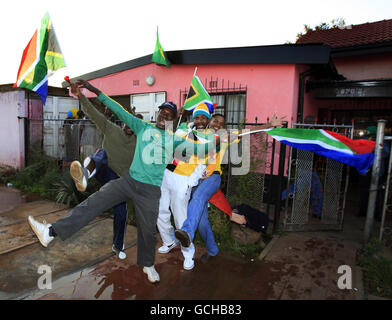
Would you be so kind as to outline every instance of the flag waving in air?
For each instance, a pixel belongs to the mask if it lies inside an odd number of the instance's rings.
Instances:
[[[37,93],[45,105],[47,95],[48,79],[48,71],[55,71],[61,68],[65,67],[65,62],[60,49],[51,20],[48,13],[46,13],[41,22],[41,26],[36,30],[33,36],[24,50],[16,81],[13,87],[25,88],[33,91]]]
[[[275,139],[290,146],[303,150],[310,151],[348,165],[356,168],[359,173],[364,175],[372,164],[374,159],[374,155],[373,151],[375,146],[375,141],[365,140],[354,140],[337,133],[331,131],[320,129],[281,128],[276,128],[272,129],[260,130],[264,131]]]
[[[201,103],[205,103],[208,107],[211,114],[213,111],[213,104],[210,96],[202,84],[198,76],[194,75],[192,80],[191,85],[184,103],[184,109],[187,110],[191,111],[192,110]]]
[[[156,44],[154,52],[152,56],[152,62],[154,62],[159,65],[164,65],[170,68],[170,63],[160,43],[159,39],[158,28],[157,30],[157,37]]]

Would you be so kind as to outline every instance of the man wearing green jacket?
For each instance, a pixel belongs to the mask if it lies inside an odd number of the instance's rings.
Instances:
[[[136,143],[136,137],[130,129],[124,125],[123,129],[111,121],[95,108],[95,106],[82,94],[80,94],[79,100],[83,110],[95,124],[103,134],[102,148],[98,149],[95,153],[85,159],[83,168],[79,161],[73,161],[70,168],[70,173],[75,182],[76,187],[78,191],[82,192],[86,190],[88,180],[94,176],[97,181],[104,185],[110,181],[118,178],[127,171],[131,164],[133,159]],[[123,252],[124,246],[124,241],[127,219],[127,204],[123,202],[113,207],[114,212],[113,229],[113,242],[112,249],[120,259],[125,259],[127,255]]]
[[[174,134],[171,130],[167,128],[168,122],[172,122],[176,118],[177,112],[177,106],[171,102],[165,102],[160,106],[156,124],[144,121],[130,114],[119,104],[85,81],[79,81],[78,85],[89,90],[97,95],[99,100],[112,110],[137,136],[137,140],[133,162],[128,172],[118,179],[110,181],[99,190],[73,209],[64,217],[51,224],[39,223],[30,216],[28,218],[30,225],[42,244],[45,248],[57,235],[63,240],[70,237],[104,211],[124,201],[131,199],[134,205],[138,229],[137,252],[137,264],[144,267],[142,272],[146,273],[150,282],[156,282],[160,280],[159,275],[154,267],[156,238],[156,227],[159,204],[161,194],[160,189],[165,168],[172,158],[173,151],[180,146],[188,150],[193,148],[195,154],[200,150],[205,154],[219,145],[221,139],[226,140],[227,136],[218,138],[214,141],[204,144],[201,148],[197,148],[199,144]],[[79,87],[74,84],[72,89],[79,98],[81,94]]]

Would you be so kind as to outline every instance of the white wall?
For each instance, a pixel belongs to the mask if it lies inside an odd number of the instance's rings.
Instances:
[[[25,101],[24,97],[25,95],[24,91],[18,91],[0,92],[0,165],[8,165],[21,170],[24,166],[25,153],[24,152],[24,119],[18,119],[18,116],[23,117],[25,116]]]
[[[136,113],[143,115],[145,121],[156,121],[156,116],[158,112],[158,108],[162,103],[166,101],[166,92],[151,92],[153,93],[131,94],[131,107],[136,107]]]
[[[22,90],[15,90],[17,91],[0,92],[0,165],[6,165],[11,166],[17,169],[23,169],[25,161],[24,120],[17,117],[25,117],[25,92]],[[64,146],[62,127],[62,122],[56,121],[52,122],[48,121],[44,123],[44,149],[47,155],[61,158]],[[66,119],[68,111],[72,108],[78,109],[79,100],[67,97],[58,97],[48,96],[46,104],[44,107],[44,119]]]

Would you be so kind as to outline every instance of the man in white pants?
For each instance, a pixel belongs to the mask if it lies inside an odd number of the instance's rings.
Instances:
[[[163,243],[163,244],[158,250],[159,253],[168,253],[173,248],[177,246],[179,242],[174,235],[174,229],[171,223],[171,212],[172,212],[176,228],[181,228],[187,217],[187,209],[192,187],[197,184],[203,173],[205,166],[198,161],[197,156],[192,156],[187,162],[181,161],[175,157],[172,163],[167,166],[165,170],[161,187],[161,195],[159,207],[159,212],[157,224]],[[203,132],[207,127],[211,116],[207,105],[203,103],[195,108],[193,112],[193,123],[187,124],[185,123],[180,126],[176,133],[195,139],[203,140]],[[193,259],[195,251],[193,243],[188,247],[180,247],[184,258],[183,269],[188,270],[193,269],[194,265]],[[199,130],[197,136],[193,134],[193,129]]]

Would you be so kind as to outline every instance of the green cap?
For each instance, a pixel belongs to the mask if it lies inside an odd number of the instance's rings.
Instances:
[[[369,135],[376,135],[377,129],[377,127],[375,126],[370,126],[366,128],[366,134]]]

